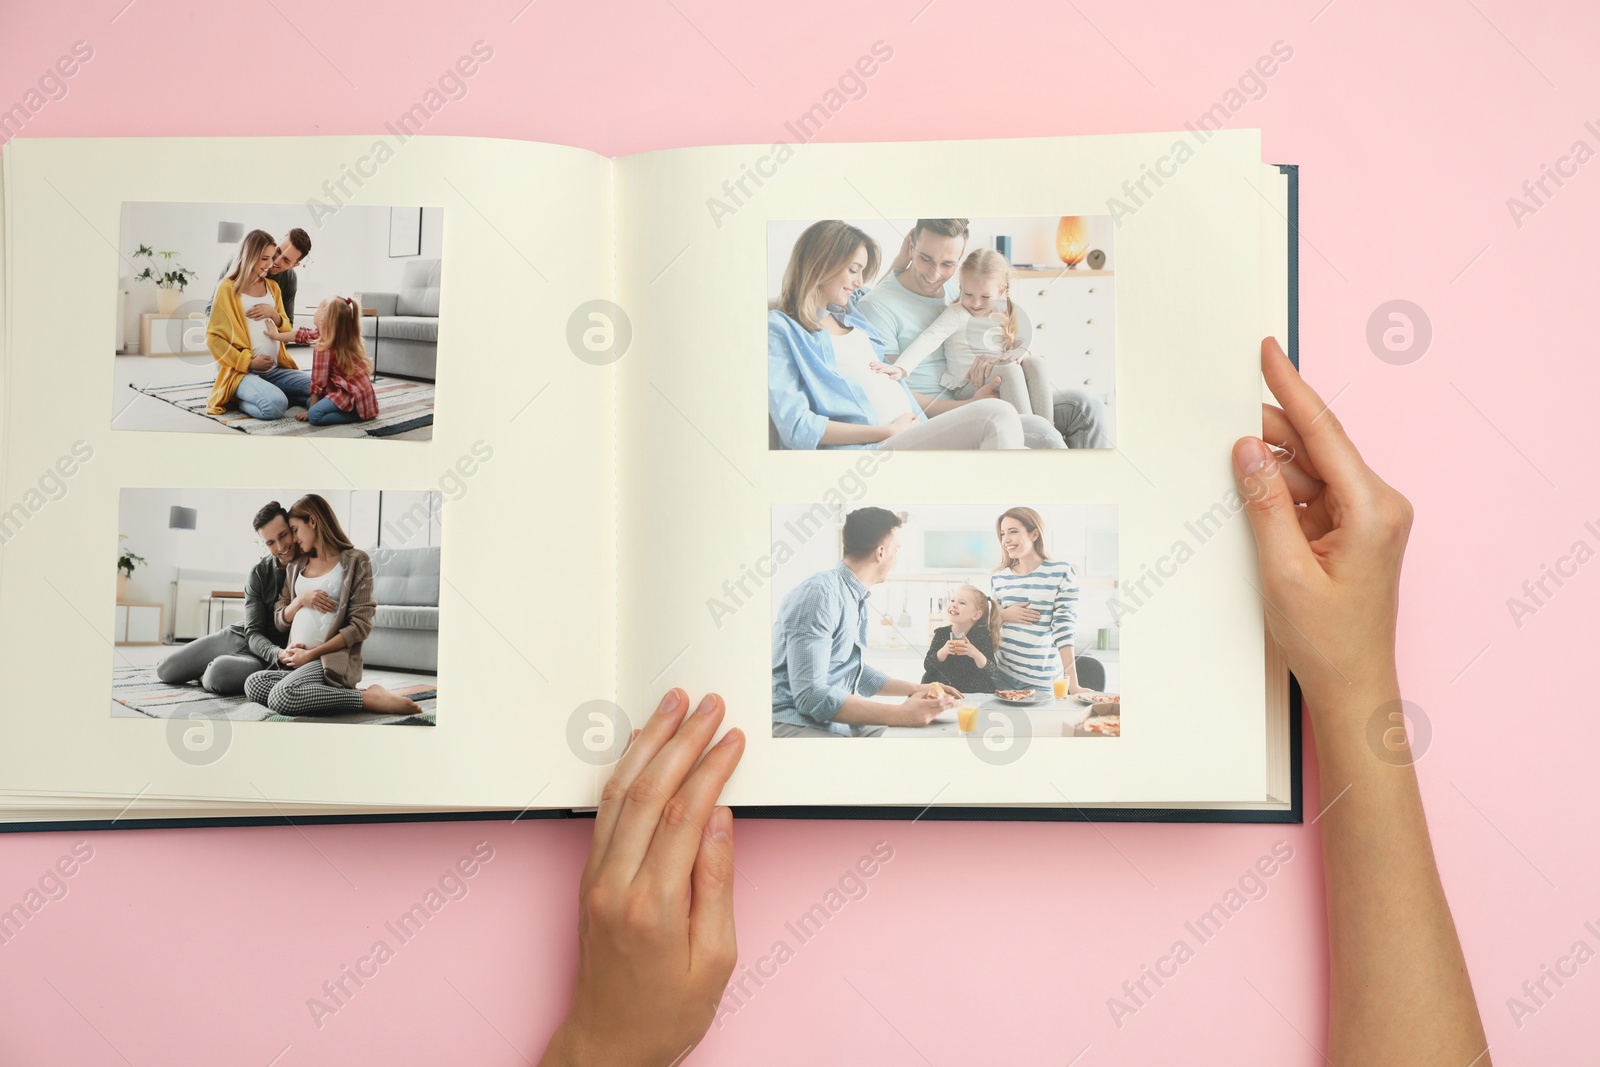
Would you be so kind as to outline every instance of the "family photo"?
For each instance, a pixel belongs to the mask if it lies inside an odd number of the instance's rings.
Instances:
[[[1049,217],[781,221],[768,225],[769,449],[877,448],[943,450],[1043,448],[1103,449],[1115,447],[1116,360],[1113,219],[1101,215]]]
[[[345,206],[315,212],[308,205],[273,205],[125,202],[121,212],[112,419],[115,429],[209,433],[241,432],[264,437],[333,437],[428,441],[432,436],[438,356],[443,208]]]
[[[1110,608],[1118,578],[1118,525],[1115,505],[997,505],[859,506],[845,514],[817,504],[773,506],[774,542],[790,546],[773,579],[772,724],[773,737],[973,737],[988,714],[1002,710],[1011,722],[1026,716],[1032,736],[1120,736],[1120,659],[1116,625]]]
[[[410,725],[436,724],[442,494],[436,491],[216,489],[123,489],[120,498],[111,712],[113,716]]]

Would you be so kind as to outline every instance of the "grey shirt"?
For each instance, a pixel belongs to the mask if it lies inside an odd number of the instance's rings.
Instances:
[[[245,587],[245,620],[230,627],[233,633],[244,637],[250,652],[271,666],[277,666],[279,652],[287,645],[288,633],[277,626],[274,614],[276,604],[285,580],[285,568],[269,553],[255,565],[247,576]]]

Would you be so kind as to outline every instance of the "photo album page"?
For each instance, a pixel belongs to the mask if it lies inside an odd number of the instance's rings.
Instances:
[[[1226,806],[1287,798],[1287,677],[1280,661],[1267,662],[1253,548],[1231,472],[1231,443],[1261,430],[1259,338],[1287,328],[1286,175],[1261,161],[1259,131],[1219,132],[1200,143],[1166,134],[976,142],[702,148],[618,160],[619,300],[634,324],[635,347],[620,364],[619,705],[647,709],[667,684],[721,692],[749,747],[724,796],[736,806]]]
[[[573,309],[610,293],[612,261],[611,162],[589,152],[510,140],[339,137],[267,139],[13,140],[5,151],[4,520],[0,535],[0,656],[9,689],[0,706],[0,807],[19,820],[44,796],[55,811],[105,811],[126,821],[166,814],[386,809],[510,808],[589,801],[595,769],[566,755],[566,711],[611,694],[615,663],[615,487],[614,368],[578,358],[566,341]]]

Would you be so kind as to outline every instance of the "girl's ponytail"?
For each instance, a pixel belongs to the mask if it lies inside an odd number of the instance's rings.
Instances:
[[[996,276],[1001,277],[1006,303],[1005,309],[1001,314],[1001,328],[1004,352],[1016,347],[1020,334],[1017,305],[1012,297],[1013,285],[1012,265],[998,252],[990,249],[980,249],[968,254],[961,268],[963,275]]]

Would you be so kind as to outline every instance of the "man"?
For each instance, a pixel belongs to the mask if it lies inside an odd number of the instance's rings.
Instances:
[[[886,725],[923,726],[962,695],[945,686],[943,698],[929,695],[930,686],[893,678],[863,663],[867,629],[867,600],[871,587],[886,580],[898,557],[900,517],[882,508],[866,507],[850,512],[844,523],[842,561],[832,569],[809,576],[782,600],[773,629],[773,737],[881,736]],[[878,693],[906,697],[896,705],[867,699]]]
[[[919,219],[905,240],[887,276],[861,299],[859,309],[886,340],[886,355],[893,359],[925,331],[948,305],[960,297],[959,284],[953,280],[967,247],[968,219]],[[1082,390],[1054,388],[1053,422],[1070,448],[1103,448],[1111,446],[1104,430],[1105,420],[1102,404]],[[941,397],[948,392],[939,384],[947,364],[941,348],[922,360],[905,379],[913,393]]]
[[[276,255],[267,276],[278,285],[289,326],[293,325],[297,287],[296,268],[310,252],[312,246],[308,234],[301,227],[290,230],[283,241],[278,244]],[[284,318],[268,305],[254,305],[246,310],[246,317],[254,319],[271,319],[278,329],[284,328]],[[218,276],[218,281],[225,277],[232,265],[231,261],[225,264]],[[211,307],[209,301],[205,312],[210,315]]]
[[[157,676],[168,685],[183,685],[198,679],[204,690],[221,695],[243,694],[245,678],[258,671],[279,667],[279,656],[289,637],[275,625],[274,609],[288,568],[299,552],[289,527],[287,511],[275,500],[257,511],[252,526],[268,551],[246,577],[244,622],[191,642],[162,661],[157,668]],[[327,593],[318,592],[307,606],[318,611],[333,611],[338,605]]]

